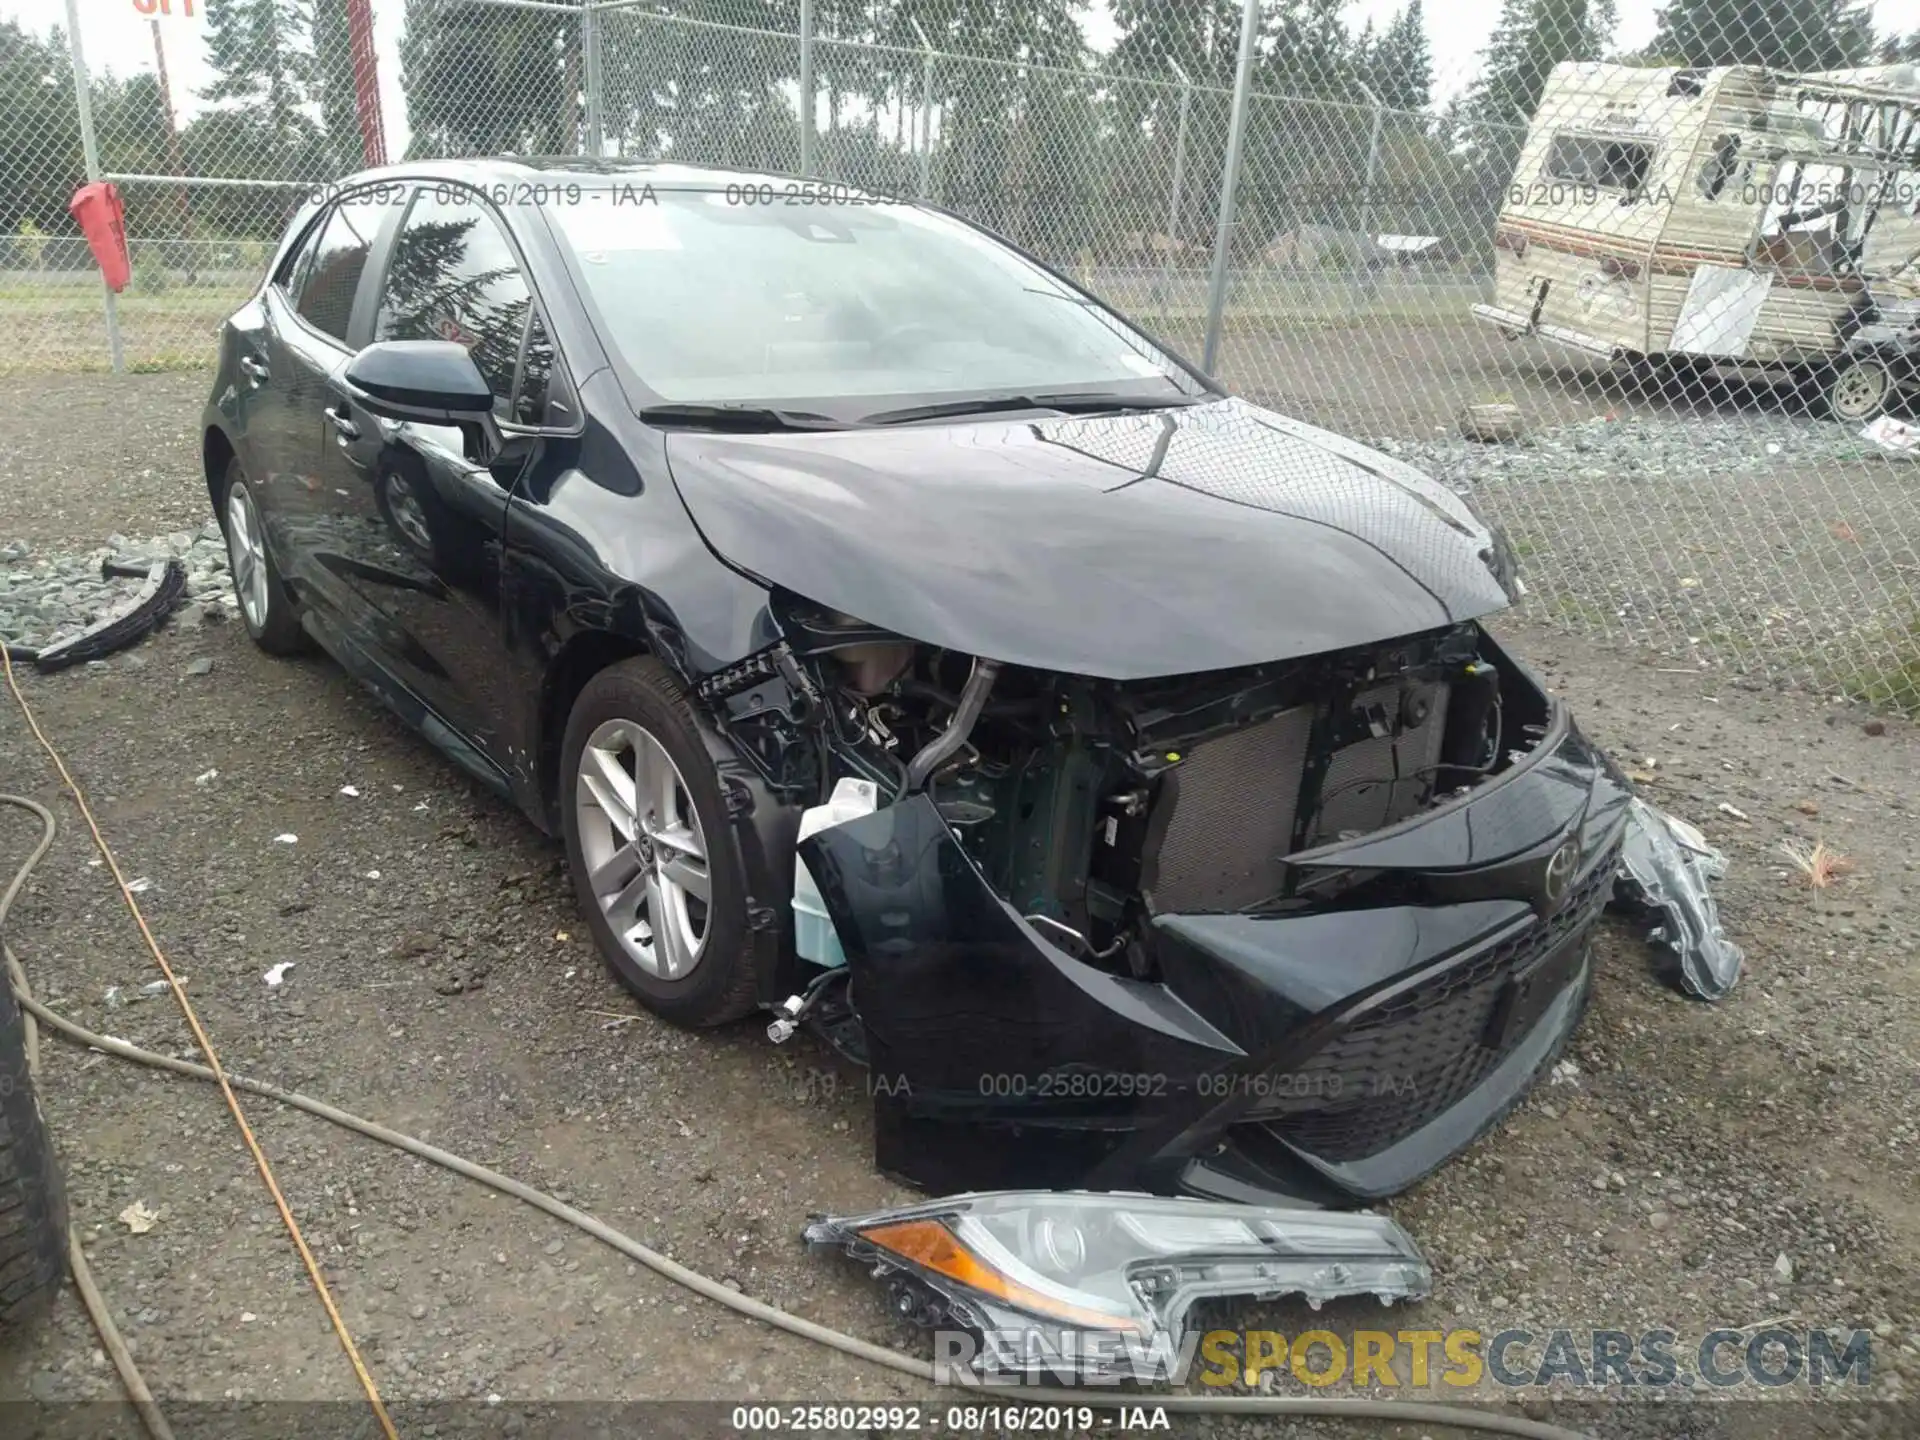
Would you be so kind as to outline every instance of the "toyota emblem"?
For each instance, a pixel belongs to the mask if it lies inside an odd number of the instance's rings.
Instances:
[[[1557,906],[1564,896],[1577,868],[1579,857],[1579,846],[1577,840],[1569,840],[1554,852],[1547,863],[1543,879],[1544,898],[1548,907]]]

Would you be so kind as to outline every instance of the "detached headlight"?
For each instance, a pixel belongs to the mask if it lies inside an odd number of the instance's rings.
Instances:
[[[819,1218],[803,1232],[810,1246],[839,1248],[874,1265],[874,1275],[890,1283],[896,1310],[925,1325],[955,1325],[987,1340],[974,1368],[1057,1374],[1064,1362],[1085,1383],[1139,1377],[1140,1357],[1177,1353],[1186,1315],[1196,1301],[1225,1295],[1262,1299],[1297,1293],[1315,1307],[1330,1299],[1373,1293],[1384,1303],[1429,1294],[1432,1274],[1412,1239],[1394,1221],[1374,1215],[1126,1195],[1037,1192],[999,1192],[963,1195],[869,1215]]]

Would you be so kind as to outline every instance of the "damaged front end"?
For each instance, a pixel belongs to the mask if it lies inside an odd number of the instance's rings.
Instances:
[[[1254,1203],[1352,1204],[1399,1191],[1464,1146],[1520,1096],[1578,1023],[1589,983],[1587,932],[1611,892],[1629,800],[1628,785],[1533,679],[1472,622],[1379,644],[1263,666],[1151,680],[1102,679],[1030,669],[923,645],[780,595],[781,642],[700,686],[722,732],[776,796],[817,816],[800,826],[801,889],[831,920],[831,944],[803,928],[802,958],[817,965],[789,1010],[870,1069],[880,1169],[933,1192],[1032,1187],[1126,1189]]]
[[[1231,1297],[1255,1302],[1299,1295],[1314,1309],[1331,1300],[1371,1294],[1385,1304],[1422,1299],[1431,1292],[1431,1270],[1409,1235],[1391,1219],[1372,1215],[1091,1193],[1004,1192],[950,1196],[933,1202],[853,1217],[817,1217],[804,1231],[813,1250],[843,1250],[886,1283],[895,1313],[922,1325],[966,1330],[979,1342],[966,1371],[940,1377],[950,1383],[997,1377],[1096,1384],[1163,1377],[1179,1354],[1188,1314],[1201,1302]]]

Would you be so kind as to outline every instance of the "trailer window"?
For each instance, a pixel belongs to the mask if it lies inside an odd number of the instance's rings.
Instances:
[[[1543,167],[1546,178],[1634,194],[1644,186],[1651,168],[1653,148],[1649,143],[1586,135],[1564,134],[1554,136]]]
[[[1704,198],[1710,201],[1720,197],[1739,164],[1740,141],[1738,135],[1724,135],[1719,137],[1703,165],[1698,180],[1699,191]]]

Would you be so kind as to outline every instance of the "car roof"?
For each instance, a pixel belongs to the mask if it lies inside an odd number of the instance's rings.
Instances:
[[[551,184],[592,186],[651,185],[658,189],[691,190],[720,190],[742,184],[827,184],[850,193],[863,193],[859,187],[765,170],[626,159],[599,159],[577,156],[503,156],[410,161],[357,173],[337,183],[342,187],[383,180],[436,179],[465,182],[478,186]]]

